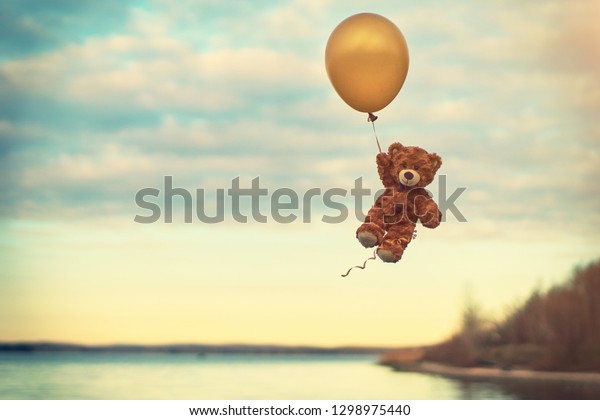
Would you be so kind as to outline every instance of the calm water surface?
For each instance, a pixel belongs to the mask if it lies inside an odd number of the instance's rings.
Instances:
[[[0,353],[0,399],[264,399],[506,399],[527,397],[526,395],[493,383],[479,382],[463,382],[425,374],[393,372],[387,368],[376,365],[374,357],[356,356],[302,356],[212,355],[201,357],[189,354],[119,354],[51,353]]]

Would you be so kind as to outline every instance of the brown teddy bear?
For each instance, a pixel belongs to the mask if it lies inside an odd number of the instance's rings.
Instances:
[[[427,228],[436,228],[441,222],[441,213],[437,205],[424,187],[431,183],[443,160],[435,153],[430,153],[419,147],[412,146],[406,147],[397,142],[389,146],[388,153],[379,153],[376,159],[380,178],[386,188],[383,194],[378,197],[366,217],[364,222],[358,229],[356,233],[357,238],[362,245],[367,248],[378,246],[376,253],[382,261],[395,263],[400,260],[407,246],[413,238],[417,221]]]

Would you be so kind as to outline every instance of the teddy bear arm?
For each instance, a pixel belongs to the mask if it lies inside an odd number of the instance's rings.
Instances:
[[[387,188],[391,188],[395,183],[394,179],[390,172],[390,166],[393,164],[388,154],[384,153],[379,153],[376,158],[378,171],[379,176],[383,184]]]
[[[416,196],[415,205],[416,214],[420,221],[422,225],[428,228],[436,228],[440,224],[441,218],[441,213],[438,206],[432,198],[424,195],[421,195],[417,197]]]

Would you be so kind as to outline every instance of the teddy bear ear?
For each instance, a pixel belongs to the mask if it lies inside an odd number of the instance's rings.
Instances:
[[[435,153],[431,153],[429,156],[429,159],[433,166],[435,171],[436,171],[440,168],[442,164],[442,160],[440,156]]]
[[[395,142],[390,145],[388,149],[388,153],[390,157],[394,157],[394,155],[400,152],[404,147],[400,142]]]

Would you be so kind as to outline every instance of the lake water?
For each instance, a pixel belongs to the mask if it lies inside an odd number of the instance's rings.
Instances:
[[[360,356],[271,356],[249,355],[211,355],[200,357],[190,354],[12,353],[0,353],[0,399],[232,399],[236,400],[257,399],[368,399],[406,400],[411,399],[502,399],[525,398],[582,398],[581,389],[550,386],[550,394],[539,395],[539,386],[525,388],[533,393],[486,381],[472,382],[459,381],[426,374],[398,372],[376,365],[374,357]]]

